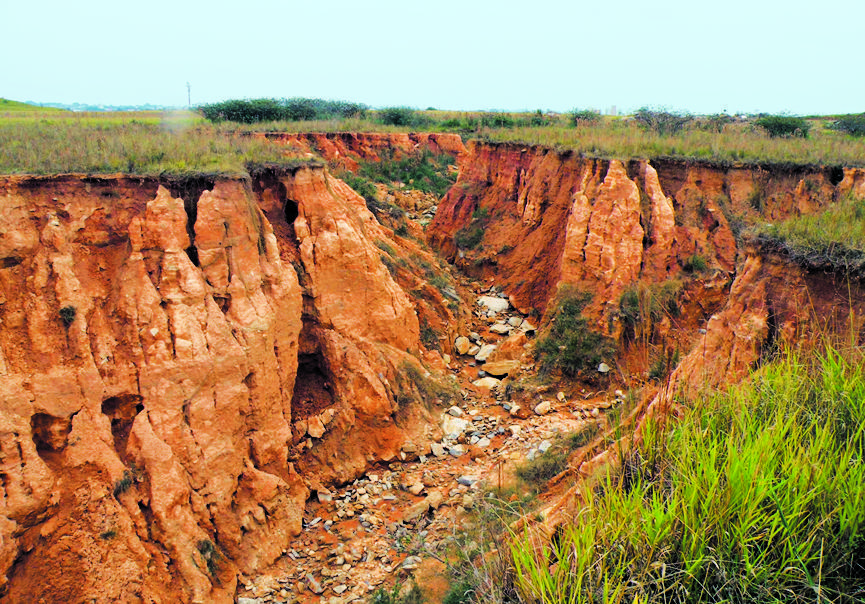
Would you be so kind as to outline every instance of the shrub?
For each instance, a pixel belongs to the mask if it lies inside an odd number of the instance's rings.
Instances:
[[[202,105],[196,109],[206,119],[213,122],[228,121],[249,124],[271,121],[296,121],[321,120],[362,116],[366,111],[366,106],[358,103],[343,101],[335,101],[313,98],[296,97],[287,99],[273,99],[269,98],[245,100],[229,100],[217,103]]]
[[[598,111],[587,109],[579,110],[574,108],[569,115],[571,124],[575,127],[593,125],[598,124],[601,120],[601,115]]]
[[[830,125],[830,128],[850,135],[856,137],[865,137],[865,113],[861,114],[843,116],[841,119],[837,120]]]
[[[72,323],[76,316],[76,310],[74,306],[68,305],[60,308],[59,313],[60,318],[64,326],[68,328]]]
[[[388,107],[378,110],[378,116],[379,120],[383,125],[404,126],[414,126],[419,125],[422,121],[419,113],[414,109],[407,107]]]
[[[804,118],[791,116],[775,115],[761,117],[754,121],[755,125],[763,129],[772,137],[796,137],[807,138],[810,129],[810,125]]]
[[[569,457],[572,452],[587,444],[599,434],[600,430],[597,424],[592,423],[584,425],[581,429],[555,439],[551,447],[540,455],[519,465],[516,470],[516,476],[535,492],[540,492],[548,481],[566,469]]]
[[[587,377],[592,376],[601,362],[608,361],[614,356],[614,346],[610,339],[592,330],[581,312],[591,299],[591,295],[569,286],[563,286],[559,292],[549,325],[545,334],[538,340],[535,349],[539,357],[541,372],[548,373],[555,368],[566,375]],[[591,372],[589,376],[584,374]]]
[[[638,110],[634,115],[634,120],[647,130],[651,130],[662,136],[668,136],[673,135],[681,131],[694,118],[690,114],[653,110],[644,107]]]

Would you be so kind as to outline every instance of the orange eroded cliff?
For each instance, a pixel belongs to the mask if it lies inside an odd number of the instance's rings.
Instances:
[[[640,279],[656,283],[678,275],[691,258],[698,256],[707,262],[709,287],[716,290],[718,278],[731,282],[738,256],[737,231],[754,219],[777,220],[794,214],[811,212],[847,192],[865,193],[865,171],[860,169],[783,166],[721,166],[672,159],[619,161],[583,158],[571,152],[522,145],[470,142],[466,153],[459,157],[460,179],[441,202],[429,232],[430,243],[465,270],[479,277],[492,277],[508,291],[517,307],[544,309],[560,283],[575,283],[596,295],[589,311],[603,328],[615,332],[615,307],[624,288]],[[706,319],[717,309],[715,305],[706,309]]]
[[[310,487],[354,478],[372,462],[394,458],[404,440],[424,427],[422,414],[398,425],[399,406],[393,393],[398,365],[420,354],[418,320],[410,300],[383,265],[374,241],[392,236],[377,223],[356,194],[321,168],[307,167],[284,173],[262,172],[249,181],[205,178],[171,181],[115,176],[2,177],[0,183],[0,472],[3,498],[0,513],[0,569],[6,601],[232,602],[238,573],[249,573],[273,561],[301,528],[301,515]]]
[[[356,133],[352,132],[320,133],[303,132],[301,133],[262,133],[257,135],[278,144],[288,147],[293,150],[315,154],[348,170],[355,171],[358,166],[358,161],[379,161],[385,157],[398,158],[403,155],[427,151],[437,154],[445,154],[457,156],[466,150],[459,135],[450,133]]]

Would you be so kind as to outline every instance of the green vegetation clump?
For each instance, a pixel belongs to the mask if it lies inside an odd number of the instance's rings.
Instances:
[[[846,196],[821,212],[794,217],[777,224],[759,226],[755,231],[758,241],[765,247],[786,253],[793,261],[810,268],[842,272],[854,276],[865,276],[865,199]]]
[[[76,315],[76,310],[74,306],[68,305],[63,307],[59,311],[59,316],[64,326],[68,328],[74,320]]]
[[[865,113],[861,114],[851,115],[844,116],[830,124],[830,128],[850,135],[856,137],[865,137]]]
[[[425,121],[422,113],[408,107],[387,107],[377,111],[376,117],[382,124],[387,125],[406,127],[418,127],[424,125]]]
[[[113,489],[113,495],[117,497],[130,489],[135,482],[135,477],[133,473],[128,470],[124,470],[123,475],[115,483]]]
[[[511,541],[514,579],[524,601],[631,604],[635,602],[703,603],[708,602],[862,602],[865,598],[865,467],[865,365],[859,351],[843,355],[831,349],[810,359],[792,352],[765,365],[748,381],[721,394],[704,396],[669,432],[649,419],[643,427],[643,441],[629,452],[621,452],[622,468],[601,478],[592,496],[586,496],[578,518],[543,548],[527,535]]]
[[[384,157],[379,161],[365,161],[359,163],[357,175],[374,182],[387,183],[401,182],[407,184],[413,189],[432,194],[438,197],[442,197],[456,181],[456,175],[451,173],[447,167],[455,162],[452,156],[445,154],[434,154],[426,150],[421,153],[407,155],[400,159]]]
[[[416,583],[413,580],[410,587],[404,591],[404,584],[398,583],[389,591],[382,587],[373,592],[368,604],[423,604],[424,601],[422,593]]]
[[[612,340],[591,329],[587,321],[582,315],[582,311],[591,299],[591,295],[569,286],[565,286],[560,289],[549,326],[536,344],[535,350],[539,358],[541,372],[548,373],[554,370],[559,370],[565,375],[573,377],[591,377],[602,362],[611,360],[614,356],[614,346]]]
[[[368,108],[364,105],[352,102],[307,98],[273,99],[264,98],[247,100],[229,100],[197,107],[198,112],[206,119],[216,123],[226,121],[248,124],[279,121],[302,121],[336,119],[363,116]]]
[[[408,405],[418,402],[422,402],[426,408],[430,409],[437,403],[447,403],[456,399],[459,393],[459,389],[454,381],[439,381],[435,379],[418,363],[406,360],[399,364],[396,382],[396,394],[397,402],[401,405]]]
[[[575,109],[569,113],[571,124],[575,127],[590,125],[596,125],[600,123],[602,118],[600,112],[594,110],[584,109],[583,110]]]
[[[688,273],[702,273],[706,271],[708,267],[708,263],[705,257],[699,254],[693,254],[685,259],[682,266],[683,270]]]
[[[755,125],[763,129],[772,137],[794,137],[807,138],[810,130],[810,125],[804,118],[791,116],[775,115],[760,117],[755,121]]]

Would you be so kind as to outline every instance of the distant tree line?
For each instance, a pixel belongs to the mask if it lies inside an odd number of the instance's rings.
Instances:
[[[213,122],[229,121],[249,124],[270,121],[302,121],[334,119],[364,116],[369,107],[360,103],[297,97],[285,99],[271,99],[231,100],[198,106],[197,110],[207,119]]]

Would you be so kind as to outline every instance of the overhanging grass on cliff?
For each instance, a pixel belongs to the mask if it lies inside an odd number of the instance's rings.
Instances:
[[[56,118],[0,119],[0,173],[54,174],[63,172],[153,174],[183,174],[198,172],[232,175],[244,174],[249,164],[297,165],[310,162],[306,159],[287,157],[282,149],[265,141],[246,136],[234,136],[182,116],[161,118],[151,116],[129,119],[115,114],[87,115],[76,118],[65,112]]]
[[[778,224],[768,224],[757,227],[755,231],[759,242],[766,248],[784,252],[794,261],[807,267],[836,271],[859,277],[865,276],[865,200],[847,196],[820,212],[791,218]]]
[[[649,425],[642,446],[625,456],[622,469],[601,482],[579,515],[550,546],[537,549],[527,540],[515,539],[512,548],[517,583],[526,601],[547,603],[722,602],[862,602],[865,597],[865,425],[865,367],[858,351],[845,355],[831,349],[811,360],[792,353],[763,367],[747,383],[701,401],[668,433]]]

